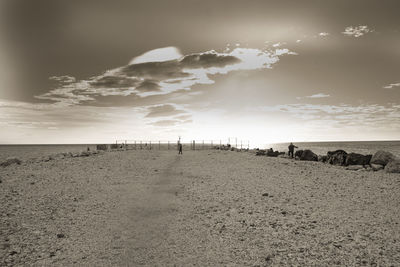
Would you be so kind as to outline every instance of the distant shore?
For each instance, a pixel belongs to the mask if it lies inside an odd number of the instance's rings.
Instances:
[[[196,263],[203,266],[230,265],[252,266],[257,265],[396,265],[400,260],[400,215],[397,210],[400,205],[400,175],[377,172],[356,172],[337,166],[317,162],[297,161],[284,158],[256,157],[253,153],[211,150],[187,151],[180,157],[175,151],[128,150],[80,157],[67,157],[0,168],[0,188],[1,214],[0,265],[141,265],[190,265]]]

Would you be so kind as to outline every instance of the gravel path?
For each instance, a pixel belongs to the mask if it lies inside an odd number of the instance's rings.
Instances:
[[[183,156],[176,155],[175,151],[127,151],[111,152],[84,158],[71,158],[0,168],[0,213],[0,266],[37,265],[146,266],[268,266],[272,265],[329,266],[398,266],[400,262],[400,214],[400,175],[382,172],[357,172],[315,162],[302,162],[278,158],[257,157],[250,153],[219,151],[185,151]]]

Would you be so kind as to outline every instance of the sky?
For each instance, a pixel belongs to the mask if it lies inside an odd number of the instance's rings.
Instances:
[[[0,144],[112,143],[118,140],[174,141],[181,135],[182,140],[221,140],[226,143],[229,137],[250,141],[251,147],[275,142],[377,140],[400,140],[400,2],[396,0],[328,0],[280,1],[240,0],[173,0],[119,1],[1,0],[0,5]]]

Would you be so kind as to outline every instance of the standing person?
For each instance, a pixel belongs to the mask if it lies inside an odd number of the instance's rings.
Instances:
[[[294,156],[294,148],[299,148],[296,146],[292,144],[294,143],[290,143],[289,147],[288,145],[289,152],[290,153],[288,153],[291,158],[295,157]]]
[[[183,154],[182,151],[182,144],[180,143],[179,142],[178,147],[179,151],[178,154]]]

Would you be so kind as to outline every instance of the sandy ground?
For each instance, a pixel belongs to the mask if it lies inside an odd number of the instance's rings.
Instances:
[[[272,265],[329,266],[338,265],[400,266],[400,174],[352,171],[316,162],[303,162],[279,158],[259,157],[247,152],[213,151],[184,151],[184,156],[179,156],[173,151],[125,151],[113,152],[82,158],[57,159],[49,162],[15,165],[0,169],[0,214],[0,265],[49,265],[134,266],[142,265],[153,266],[268,266]]]

